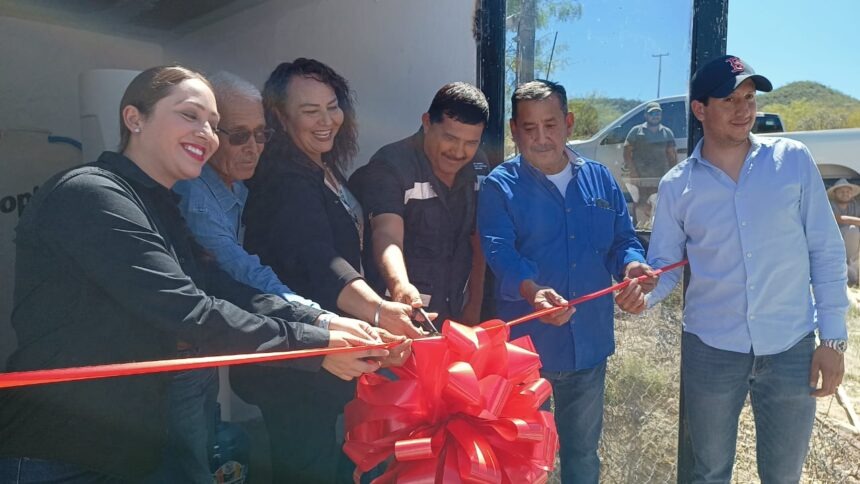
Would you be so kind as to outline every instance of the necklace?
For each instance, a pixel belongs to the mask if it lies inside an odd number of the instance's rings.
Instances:
[[[359,202],[339,180],[330,167],[323,163],[324,179],[325,185],[336,195],[340,203],[352,220],[355,227],[358,233],[360,249],[363,252],[364,234],[363,213]]]

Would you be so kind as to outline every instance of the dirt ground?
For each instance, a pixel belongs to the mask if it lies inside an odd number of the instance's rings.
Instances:
[[[848,316],[849,338],[849,349],[846,355],[845,363],[846,367],[846,374],[843,381],[843,385],[848,394],[854,398],[855,411],[860,412],[860,289],[856,288],[849,288],[849,298],[852,303],[852,307]],[[860,421],[856,424],[860,427]]]
[[[604,428],[600,451],[602,462],[601,482],[610,484],[675,483],[677,472],[677,442],[681,323],[680,292],[676,291],[660,305],[638,317],[617,312],[616,325],[617,349],[608,366]],[[834,396],[818,400],[817,414],[809,455],[805,464],[802,483],[860,483],[860,433],[855,433],[850,426],[847,413]],[[853,305],[848,315],[849,337],[849,350],[846,356],[846,374],[843,385],[856,410],[860,413],[860,290],[850,289],[849,296]],[[733,475],[733,483],[744,484],[759,482],[755,466],[755,430],[748,404],[740,418],[736,463]],[[268,445],[261,422],[256,421],[253,428],[248,428],[255,449],[250,482],[268,482]],[[549,483],[560,483],[557,470],[549,475]]]
[[[602,462],[601,483],[675,483],[677,473],[677,442],[681,320],[679,291],[660,305],[639,316],[616,313],[616,332],[617,350],[608,365],[604,430],[600,451]],[[834,396],[818,399],[816,420],[801,483],[860,483],[860,431],[850,425],[848,414]],[[848,294],[853,304],[847,317],[850,338],[843,389],[853,402],[854,410],[860,413],[860,290],[851,289]],[[733,474],[733,483],[759,483],[756,468],[754,423],[748,401],[740,418],[736,462]],[[550,475],[550,482],[560,482],[557,470]]]
[[[817,415],[809,452],[805,465],[801,483],[860,483],[860,420],[851,424],[848,412],[835,396],[820,398],[817,404]],[[846,370],[842,385],[844,392],[855,412],[860,411],[860,290],[850,287],[848,292],[851,303],[847,319],[849,338],[849,349],[845,356]],[[748,404],[742,415],[738,448],[738,461],[735,467],[736,483],[758,482],[755,471],[754,427]]]

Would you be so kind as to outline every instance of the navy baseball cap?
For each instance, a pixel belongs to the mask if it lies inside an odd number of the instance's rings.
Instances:
[[[754,69],[748,64],[736,56],[726,55],[712,60],[699,68],[692,77],[690,87],[690,100],[700,100],[708,97],[723,98],[729,96],[745,79],[752,79],[757,91],[770,92],[773,88],[771,82],[763,76],[755,73]]]

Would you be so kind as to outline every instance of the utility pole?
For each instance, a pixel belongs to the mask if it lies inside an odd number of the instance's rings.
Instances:
[[[658,68],[657,91],[657,98],[661,97],[660,96],[661,79],[662,61],[662,57],[670,55],[668,53],[664,53],[660,54],[653,54],[652,57],[658,58]]]
[[[534,80],[535,76],[534,66],[535,52],[535,43],[537,16],[536,7],[537,0],[522,0],[517,37],[519,52],[517,79],[517,83],[524,83]]]

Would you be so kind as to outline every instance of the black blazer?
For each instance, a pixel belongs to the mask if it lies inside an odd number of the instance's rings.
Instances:
[[[325,309],[339,313],[336,303],[338,295],[347,284],[360,277],[361,251],[358,231],[350,215],[333,192],[325,186],[323,170],[295,148],[282,155],[268,151],[264,153],[255,176],[248,182],[249,196],[244,213],[246,229],[244,245],[249,252],[257,254],[263,263],[270,266],[281,280],[298,294],[316,301]]]
[[[217,267],[193,239],[168,189],[159,185],[128,158],[117,153],[105,152],[96,163],[72,169],[45,182],[34,196],[18,223],[15,301],[12,319],[20,344],[9,360],[9,371],[70,367],[176,357],[177,337],[215,353],[280,351],[328,345],[328,333],[311,325],[321,312],[265,294],[235,281]],[[147,475],[159,463],[167,435],[167,373],[0,390],[0,456],[59,460],[105,474],[134,479]]]
[[[248,181],[249,197],[244,211],[245,235],[244,246],[251,253],[257,254],[263,263],[272,267],[279,279],[299,295],[314,300],[324,309],[338,313],[337,297],[347,284],[360,277],[361,249],[358,231],[350,215],[333,192],[325,186],[323,170],[295,148],[285,151],[267,147],[253,178]],[[354,382],[346,382],[325,371],[314,372],[276,368],[263,365],[239,365],[230,368],[231,385],[238,395],[247,402],[268,407],[283,407],[283,395],[272,388],[300,389],[308,399],[306,405],[317,407],[324,402],[343,406],[350,400],[354,391]]]

